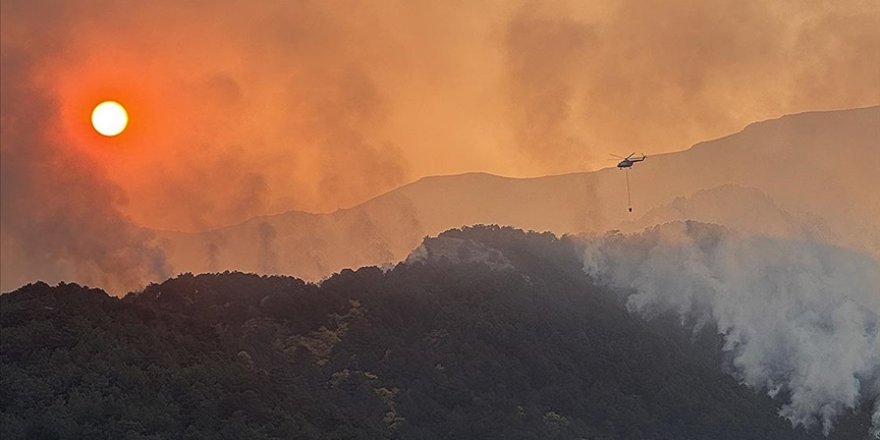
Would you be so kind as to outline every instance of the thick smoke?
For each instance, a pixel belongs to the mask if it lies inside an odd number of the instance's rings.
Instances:
[[[624,0],[611,2],[524,2],[511,16],[505,27],[505,63],[517,143],[533,162],[557,172],[574,163],[595,165],[615,148],[618,153],[667,151],[732,132],[748,121],[735,121],[743,114],[772,116],[806,110],[874,105],[880,97],[880,57],[864,55],[880,51],[876,29],[880,26],[880,2],[809,2],[784,0],[779,2],[724,0],[697,2],[682,0],[655,2]]]
[[[263,221],[258,224],[257,228],[258,240],[257,253],[258,267],[260,272],[265,273],[277,273],[277,256],[274,244],[277,234],[276,230],[270,223]]]
[[[664,314],[675,314],[684,324],[697,330],[713,323],[724,338],[724,350],[731,355],[731,368],[739,380],[772,396],[786,399],[779,413],[796,425],[807,427],[820,426],[826,434],[832,429],[836,418],[846,411],[876,402],[880,389],[880,265],[869,257],[843,249],[811,243],[741,235],[722,227],[692,222],[677,222],[659,226],[631,236],[613,234],[586,242],[584,268],[587,273],[626,293],[628,310],[648,318]],[[880,406],[875,406],[873,416],[875,430],[880,426]]]
[[[584,140],[584,133],[578,133],[575,127],[581,124],[574,120],[577,115],[578,86],[583,82],[578,73],[583,71],[588,63],[584,56],[590,45],[596,43],[593,28],[587,24],[548,8],[541,8],[536,4],[526,4],[518,11],[507,25],[505,40],[506,55],[510,72],[510,95],[514,103],[514,117],[518,146],[526,152],[532,160],[549,163],[559,160],[586,162],[584,155],[591,150]],[[557,154],[545,154],[549,150]]]
[[[870,438],[875,439],[880,438],[880,399],[876,399],[874,409],[871,419],[872,425],[871,429],[869,433]]]
[[[76,154],[69,148],[54,141],[45,127],[33,121],[44,121],[49,127],[57,116],[51,99],[34,86],[28,73],[33,64],[42,61],[4,44],[2,55],[2,87],[0,91],[0,105],[2,117],[2,134],[0,138],[0,235],[2,239],[3,257],[0,264],[3,291],[38,278],[48,281],[72,280],[102,287],[116,293],[142,287],[145,281],[163,279],[170,272],[162,251],[147,244],[149,234],[133,226],[117,209],[126,201],[123,192],[102,176],[100,167],[87,158]]]
[[[143,237],[124,220],[153,229],[201,231],[241,222],[256,216],[294,210],[326,212],[356,204],[419,176],[479,170],[521,176],[565,172],[608,165],[606,153],[667,151],[740,129],[748,123],[793,112],[876,104],[880,63],[877,35],[880,12],[877,2],[718,1],[695,4],[689,1],[423,2],[388,0],[369,2],[268,0],[259,2],[211,1],[3,0],[0,4],[3,99],[3,288],[14,287],[40,267],[64,277],[82,272],[83,261],[100,260],[89,273],[120,270],[119,279],[134,279],[131,263],[161,261],[152,249],[138,250]],[[123,100],[133,115],[129,130],[111,146],[89,141],[88,113],[97,100],[110,96]],[[223,244],[208,246],[207,264],[215,264]],[[159,274],[162,263],[149,263],[139,270]],[[62,251],[40,252],[48,244]]]
[[[522,176],[565,172],[608,165],[607,153],[670,151],[737,130],[754,121],[807,110],[876,105],[880,57],[865,56],[879,51],[880,8],[872,1],[817,2],[744,0],[647,2],[641,1],[553,1],[421,2],[386,0],[372,2],[232,1],[2,1],[2,40],[46,61],[23,73],[39,79],[42,92],[56,95],[50,109],[63,114],[66,126],[54,134],[64,138],[81,125],[70,117],[88,111],[97,92],[108,89],[131,103],[133,119],[126,154],[101,154],[108,175],[132,201],[122,209],[139,224],[162,230],[206,230],[292,209],[323,213],[352,205],[420,176],[477,170]],[[5,79],[16,65],[3,65]]]
[[[4,117],[17,117],[24,130],[45,131],[57,145],[96,157],[97,167],[124,192],[131,203],[119,208],[140,225],[164,230],[201,230],[238,223],[254,216],[293,209],[323,211],[354,204],[404,183],[410,176],[396,139],[381,132],[389,117],[389,84],[379,85],[386,59],[377,50],[394,42],[373,34],[382,27],[383,15],[374,15],[369,7],[318,2],[270,2],[249,3],[204,1],[108,2],[92,0],[47,3],[11,0],[3,2],[2,28],[4,51],[11,47],[38,63],[20,72],[18,63],[3,64],[3,78],[24,77],[32,91],[48,97],[46,110],[58,117],[19,118],[15,106],[4,107]],[[128,107],[132,121],[127,131],[109,148],[98,140],[71,148],[72,144],[89,134],[87,116],[97,99],[116,98]]]

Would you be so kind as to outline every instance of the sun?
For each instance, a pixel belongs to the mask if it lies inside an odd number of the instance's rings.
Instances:
[[[92,124],[96,131],[102,135],[109,137],[117,136],[124,131],[128,123],[128,114],[124,107],[116,101],[108,100],[97,105],[92,112],[91,118]]]

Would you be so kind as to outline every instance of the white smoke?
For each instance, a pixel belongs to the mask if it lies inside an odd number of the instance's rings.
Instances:
[[[870,439],[876,439],[880,440],[880,398],[875,398],[875,404],[874,409],[871,420],[872,426],[869,435]]]
[[[652,228],[635,235],[614,234],[586,241],[584,268],[587,273],[625,293],[628,310],[648,318],[673,312],[683,323],[696,329],[713,322],[725,340],[723,349],[732,355],[732,369],[739,380],[772,396],[787,397],[779,413],[795,426],[814,427],[818,422],[827,436],[837,417],[846,411],[874,402],[872,435],[880,426],[880,317],[880,264],[871,258],[848,250],[814,243],[783,240],[757,236],[743,236],[722,227],[692,222],[676,222]]]

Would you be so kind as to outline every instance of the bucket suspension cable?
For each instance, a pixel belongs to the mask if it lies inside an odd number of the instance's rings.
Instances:
[[[628,208],[629,212],[632,212],[631,192],[630,189],[629,170],[628,167],[625,171],[626,186],[627,192],[627,198]]]

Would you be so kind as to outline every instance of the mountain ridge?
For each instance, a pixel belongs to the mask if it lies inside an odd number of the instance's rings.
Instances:
[[[513,179],[480,172],[422,178],[353,207],[323,214],[309,214],[296,211],[252,219],[238,226],[197,233],[155,232],[155,242],[163,248],[174,270],[199,272],[235,269],[265,273],[288,273],[315,280],[347,267],[390,263],[402,260],[425,237],[447,229],[472,224],[504,224],[525,229],[552,231],[556,233],[602,233],[632,219],[626,209],[625,184],[621,170],[604,169],[591,172]],[[855,164],[848,163],[854,151],[868,152],[880,135],[880,106],[840,111],[808,112],[751,124],[738,133],[700,143],[685,151],[653,156],[635,168],[630,177],[636,213],[647,212],[695,192],[729,184],[751,187],[768,195],[781,209],[797,214],[805,213],[822,219],[836,236],[838,243],[880,255],[880,228],[873,219],[880,218],[880,202],[871,202],[866,186],[877,179],[872,170],[879,166],[869,155]],[[288,251],[305,248],[309,256]],[[762,153],[760,158],[752,153],[760,144]],[[747,215],[748,207],[740,207],[740,215]]]
[[[673,317],[644,319],[628,308],[628,288],[607,288],[585,270],[581,239],[491,225],[449,230],[422,241],[428,252],[386,270],[370,267],[342,271],[316,284],[287,276],[264,276],[234,272],[179,276],[119,298],[76,284],[32,284],[0,297],[0,360],[3,364],[3,438],[67,437],[192,438],[455,438],[732,439],[826,439],[815,428],[808,433],[776,415],[788,395],[783,392],[773,399],[740,385],[723,367],[721,328],[710,324],[693,333]],[[871,422],[867,405],[840,416],[828,440],[861,438]],[[692,223],[685,227],[699,237],[724,231],[721,227]]]
[[[353,205],[324,212],[313,212],[293,209],[279,212],[254,216],[241,222],[218,226],[203,230],[179,230],[143,227],[148,230],[163,233],[171,233],[194,234],[207,233],[242,225],[249,222],[272,217],[288,215],[324,216],[352,210],[388,195],[412,186],[416,186],[424,181],[440,181],[445,179],[472,176],[482,176],[513,181],[525,181],[539,179],[581,175],[594,173],[605,170],[611,170],[616,167],[609,166],[591,170],[566,172],[557,174],[526,176],[509,176],[483,171],[468,171],[464,172],[423,176],[402,185],[366,199]],[[826,110],[813,110],[781,115],[777,117],[749,123],[739,131],[729,134],[696,143],[684,149],[650,155],[655,158],[682,153],[740,134],[748,130],[765,124],[808,115],[823,115],[841,112],[880,109],[880,104],[861,107]]]
[[[693,347],[688,336],[669,334],[630,315],[613,295],[592,284],[582,270],[575,245],[570,239],[497,227],[452,230],[433,240],[459,240],[499,250],[511,264],[502,268],[440,256],[403,264],[384,272],[372,267],[344,271],[314,285],[292,277],[232,273],[178,276],[122,298],[72,284],[32,284],[1,297],[3,388],[3,438],[67,437],[192,438],[548,438],[757,439],[818,439],[817,435],[795,430],[775,414],[775,402],[740,385],[718,368],[717,342],[708,337]]]
[[[508,176],[482,171],[472,171],[456,173],[422,176],[417,179],[348,207],[336,209],[332,211],[315,213],[306,211],[292,210],[267,215],[255,216],[254,219],[294,213],[314,215],[330,215],[338,212],[351,210],[387,195],[417,184],[423,181],[439,181],[444,179],[471,176],[482,176],[507,180],[529,180],[587,174],[614,169],[614,165],[593,170],[581,171],[575,171],[556,174],[529,176]],[[880,104],[861,107],[826,110],[813,110],[781,115],[777,117],[749,123],[739,131],[712,139],[701,141],[681,150],[665,152],[651,155],[652,158],[678,154],[737,135],[768,123],[806,116],[822,116],[842,112],[880,109]],[[242,224],[237,223],[203,231],[174,231],[166,230],[162,232],[184,232],[195,233],[206,232]]]

